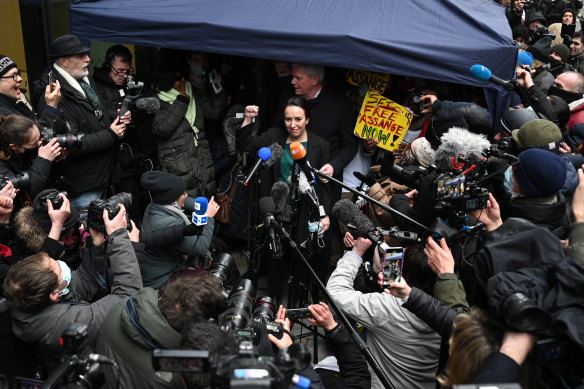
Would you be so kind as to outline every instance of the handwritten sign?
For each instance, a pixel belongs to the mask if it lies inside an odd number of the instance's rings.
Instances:
[[[413,118],[413,114],[404,107],[377,93],[369,91],[366,95],[364,99],[354,131],[354,135],[364,139],[373,138],[379,141],[377,146],[387,150],[393,151],[397,148],[407,132]]]
[[[369,88],[369,89],[377,92],[382,93],[386,90],[389,83],[390,76],[389,74],[373,72],[358,70],[348,70],[346,80],[349,84],[353,85],[358,86],[362,84],[366,84]]]

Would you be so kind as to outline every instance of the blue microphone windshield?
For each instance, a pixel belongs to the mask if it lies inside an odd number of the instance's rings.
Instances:
[[[204,197],[197,197],[195,200],[194,208],[194,212],[198,215],[203,215],[206,213],[208,206],[208,200]]]
[[[264,147],[260,149],[258,153],[258,157],[262,159],[264,162],[268,160],[270,157],[272,153],[269,147]]]
[[[477,79],[483,81],[488,81],[491,77],[492,73],[489,69],[482,65],[474,64],[476,65],[471,66],[470,71],[471,75]]]

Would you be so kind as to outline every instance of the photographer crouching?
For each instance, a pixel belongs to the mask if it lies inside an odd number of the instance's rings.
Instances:
[[[106,235],[90,229],[95,245],[107,242],[108,254],[111,264],[112,281],[110,294],[90,304],[101,289],[92,273],[84,266],[73,272],[65,262],[55,260],[44,251],[33,255],[15,264],[8,273],[4,282],[4,292],[12,307],[12,321],[14,333],[21,339],[34,345],[37,354],[49,372],[56,367],[63,352],[59,344],[59,336],[74,324],[88,324],[88,344],[94,344],[99,329],[110,310],[122,300],[136,293],[142,286],[138,263],[130,239],[138,241],[138,230],[134,228],[129,235],[125,207],[120,204],[120,210],[113,220],[109,218],[107,211],[103,212]],[[61,231],[71,213],[70,203],[65,195],[61,194],[62,204],[57,210],[50,204],[48,214],[52,224],[51,231]]]

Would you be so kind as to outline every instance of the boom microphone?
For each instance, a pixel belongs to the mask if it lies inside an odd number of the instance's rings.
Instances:
[[[272,153],[270,149],[267,147],[262,147],[258,152],[258,156],[259,158],[243,183],[246,187],[251,182],[254,176],[257,172],[259,169],[262,162],[266,162],[270,157]]]
[[[375,228],[373,224],[369,218],[359,210],[359,208],[351,201],[343,198],[335,203],[332,209],[333,216],[341,223],[349,227],[351,234],[356,238],[360,237],[369,238],[369,231]]]
[[[155,111],[159,109],[160,109],[160,100],[156,97],[143,97],[145,98],[140,98],[136,100],[135,104],[137,109],[141,111],[149,112],[150,111]]]
[[[507,81],[503,80],[492,74],[491,70],[482,65],[476,64],[470,67],[470,71],[471,75],[477,79],[483,81],[488,81],[503,88],[507,90],[514,90],[516,85],[514,81]]]
[[[292,209],[290,204],[288,201],[289,193],[290,189],[289,185],[282,181],[278,181],[274,183],[271,189],[271,196],[275,204],[275,215],[278,220],[282,222],[290,222],[291,220]]]

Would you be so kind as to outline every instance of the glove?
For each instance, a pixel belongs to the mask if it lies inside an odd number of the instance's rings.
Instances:
[[[370,187],[374,185],[377,181],[374,176],[370,173],[367,174],[367,176],[363,175],[361,172],[355,171],[354,170],[353,174],[356,178],[365,183]]]
[[[188,224],[190,225],[186,225],[183,230],[183,235],[186,236],[192,236],[196,235],[198,226],[194,224]]]

